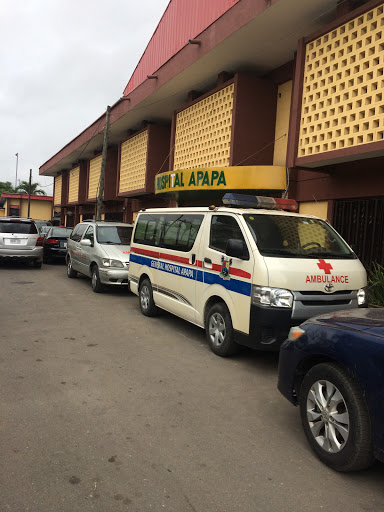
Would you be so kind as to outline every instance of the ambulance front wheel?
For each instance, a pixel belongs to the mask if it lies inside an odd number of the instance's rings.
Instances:
[[[217,355],[224,357],[232,355],[238,352],[240,347],[234,340],[234,333],[230,314],[225,304],[220,302],[213,305],[207,314],[205,327],[208,344],[213,352]]]
[[[139,295],[140,307],[141,311],[144,315],[149,317],[154,316],[158,313],[158,309],[154,302],[152,288],[150,280],[146,278],[141,282],[139,290]]]

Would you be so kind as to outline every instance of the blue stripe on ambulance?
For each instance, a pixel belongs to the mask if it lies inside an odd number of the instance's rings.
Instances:
[[[174,263],[170,263],[155,259],[131,253],[130,258],[130,262],[136,263],[140,265],[144,265],[158,270],[201,282],[208,284],[218,284],[231,291],[247,296],[251,296],[251,283],[232,278],[228,280],[223,279],[218,273],[200,270],[195,268],[182,266]]]

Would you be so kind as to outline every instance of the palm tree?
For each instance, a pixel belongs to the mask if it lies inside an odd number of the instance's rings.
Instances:
[[[20,193],[29,194],[29,182],[27,181],[21,181],[19,185],[16,187],[15,191]],[[40,186],[39,183],[31,183],[31,195],[46,195],[46,191],[38,188]]]
[[[15,192],[15,190],[11,182],[8,181],[4,182],[0,181],[0,196],[2,192],[3,193],[11,193]]]

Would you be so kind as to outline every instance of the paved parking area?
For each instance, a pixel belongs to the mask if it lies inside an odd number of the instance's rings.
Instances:
[[[305,441],[297,411],[276,390],[278,354],[244,352],[234,359],[221,359],[208,350],[202,330],[168,314],[151,319],[141,316],[137,297],[123,290],[94,294],[87,278],[67,279],[65,265],[45,265],[39,270],[17,265],[1,265],[0,270],[1,291],[0,368],[1,405],[0,410],[0,511],[24,512],[151,511],[193,512],[287,512],[384,511],[384,464],[377,463],[371,470],[355,474],[337,474],[322,465],[312,454]]]

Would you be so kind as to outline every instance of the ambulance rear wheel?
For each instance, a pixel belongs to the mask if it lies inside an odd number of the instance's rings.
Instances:
[[[205,327],[208,344],[214,353],[222,357],[226,357],[234,354],[238,352],[240,347],[234,340],[234,333],[230,314],[227,307],[224,303],[215,303],[210,309],[207,315]]]
[[[149,279],[144,279],[140,285],[139,291],[139,295],[140,307],[141,311],[144,315],[149,317],[154,316],[158,313],[158,309],[154,302],[152,288],[151,283]]]

